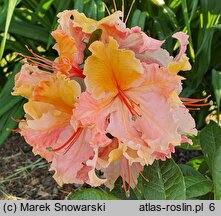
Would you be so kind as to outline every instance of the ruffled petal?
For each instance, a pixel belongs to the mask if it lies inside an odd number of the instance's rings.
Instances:
[[[33,89],[37,86],[40,81],[47,79],[52,76],[54,76],[52,73],[46,72],[39,69],[38,68],[38,67],[27,64],[24,64],[21,69],[21,71],[17,74],[15,76],[15,84],[13,90],[12,95],[17,95],[22,96],[28,98],[30,98],[32,94]]]
[[[33,148],[33,153],[38,154],[42,157],[49,161],[51,161],[54,155],[55,154],[47,149],[50,147],[54,148],[58,146],[62,143],[66,141],[67,137],[66,137],[73,128],[68,125],[67,122],[63,122],[63,119],[58,118],[49,113],[43,115],[40,119],[36,120],[28,120],[27,122],[23,122],[23,121],[19,123],[20,134],[23,135],[27,143],[29,143]]]
[[[186,51],[187,47],[187,46],[189,43],[188,38],[190,37],[183,32],[176,32],[172,37],[177,39],[179,41],[180,45],[180,50],[178,54],[177,55],[174,60],[177,61],[181,58]]]
[[[160,95],[165,97],[165,99],[169,97],[174,90],[178,91],[180,87],[181,80],[184,79],[181,77],[176,75],[169,72],[164,68],[163,67],[159,67],[159,65],[155,64],[144,64],[146,63],[143,64],[145,71],[145,82],[141,84],[143,86],[145,90],[142,91],[146,92],[155,92],[159,94]],[[138,93],[141,94],[143,94],[143,92]]]
[[[75,81],[68,78],[64,75],[60,74],[56,74],[58,75],[54,77],[50,77],[48,78],[50,79],[41,81],[38,86],[34,89],[33,96],[33,100],[48,103],[54,105],[57,109],[67,113],[72,114],[72,110],[74,106],[74,104],[77,98],[80,94],[80,88],[79,84]]]
[[[94,20],[90,18],[87,18],[83,13],[79,13],[79,12],[75,10],[73,13],[74,15],[74,20],[73,22],[75,26],[80,27],[81,27],[83,32],[87,33],[91,33],[95,31],[97,29],[101,28],[101,25],[106,24],[112,26],[110,25],[115,25],[116,22],[120,20],[120,17],[122,17],[122,12],[120,11],[118,11],[114,13],[109,16],[104,18],[99,21]]]
[[[75,60],[74,60],[73,56],[77,53],[77,49],[75,40],[67,35],[61,30],[55,30],[57,31],[53,31],[51,34],[56,41],[57,42],[55,46],[54,47],[58,52],[59,56],[56,60],[56,70],[64,74],[68,75],[71,69],[72,69],[72,65]]]
[[[158,50],[164,42],[164,41],[157,40],[148,36],[143,32],[141,31],[140,27],[135,27],[130,30],[128,28],[128,35],[124,38],[123,39],[118,41],[120,45],[121,48],[124,48],[129,49],[135,52],[136,54],[146,52],[144,51],[148,51],[152,52]]]
[[[86,61],[85,65],[84,74],[86,75],[85,82],[88,90],[92,95],[94,97],[100,98],[109,95],[115,96],[118,92],[119,89],[124,90],[134,86],[138,85],[138,81],[143,71],[142,65],[140,63],[135,57],[133,52],[128,50],[120,50],[116,41],[111,37],[108,44],[104,44],[98,41],[94,42],[90,47],[92,54]]]
[[[145,93],[143,95],[137,98],[136,95],[131,96],[132,98],[136,97],[136,101],[140,104],[140,108],[139,112],[142,117],[138,118],[135,122],[136,129],[142,133],[142,138],[149,146],[152,149],[156,148],[160,146],[167,149],[169,144],[173,144],[175,146],[180,145],[181,141],[181,138],[177,130],[178,126],[176,121],[173,118],[173,114],[171,110],[170,104],[161,96],[156,93],[152,92]],[[136,92],[131,92],[133,94]]]

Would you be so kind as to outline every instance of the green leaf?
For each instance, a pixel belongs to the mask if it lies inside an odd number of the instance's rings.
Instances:
[[[25,102],[24,98],[22,101],[18,103],[11,109],[5,114],[0,118],[0,145],[3,144],[3,143],[10,133],[11,133],[9,129],[14,129],[16,128],[18,123],[12,119],[20,119],[24,116],[23,105]]]
[[[190,166],[182,164],[178,166],[181,168],[181,169],[183,173],[185,181],[186,189],[186,198],[189,199],[198,197],[206,194],[210,192],[212,189],[213,184],[211,180],[205,177],[199,172]]]
[[[117,200],[118,198],[114,196],[113,195],[106,192],[103,192],[97,189],[89,188],[91,189],[84,189],[80,191],[70,193],[67,197],[66,199],[69,200]]]
[[[221,176],[221,128],[219,125],[212,121],[210,121],[209,125],[208,125],[201,131],[200,136],[200,140],[202,148],[204,154],[209,167],[210,171],[211,172],[214,185],[214,193],[215,199],[220,200],[221,200],[221,180],[220,182]]]
[[[138,9],[136,9],[133,14],[131,22],[131,27],[138,26],[139,22],[140,14],[141,16],[141,11]]]
[[[92,0],[88,1],[85,5],[84,12],[87,16],[88,17],[96,20],[97,18],[97,5],[95,1],[96,0]]]
[[[186,199],[186,192],[184,178],[181,171],[179,167],[174,161],[173,159],[169,159],[165,161],[156,161],[150,166],[148,166],[144,169],[143,174],[144,177],[140,177],[139,180],[138,187],[140,190],[144,199],[151,200],[173,200]],[[139,194],[137,193],[138,194],[138,198],[141,198]]]
[[[11,25],[9,30],[9,34],[10,33],[18,35],[35,40],[44,42],[46,44],[48,40],[50,34],[49,33],[46,29],[40,26],[27,21],[20,20],[16,20],[12,19]]]
[[[147,12],[143,11],[144,12],[141,12],[139,19],[138,26],[141,27],[141,30],[144,31],[145,23],[147,15]]]
[[[196,170],[198,170],[201,165],[205,160],[205,157],[203,156],[198,156],[200,157],[195,157],[187,162],[186,164],[191,166],[192,167]]]
[[[3,88],[0,93],[0,104],[1,102],[0,111],[0,145],[2,144],[10,133],[11,132],[6,129],[14,129],[16,128],[18,123],[12,119],[20,119],[23,117],[24,113],[23,109],[23,105],[25,101],[22,97],[15,97],[11,95],[11,92],[14,85],[14,77],[16,73],[20,70],[21,64],[19,63],[15,65],[13,72],[8,81]]]
[[[13,97],[15,98],[11,98],[11,100],[8,100],[8,102],[4,104],[0,107],[0,117],[3,115],[12,108],[19,102],[22,100],[22,97]]]
[[[16,98],[11,95],[11,94],[14,84],[14,78],[16,74],[20,69],[21,68],[21,64],[19,63],[18,62],[15,66],[12,74],[7,82],[4,86],[0,93],[0,102],[5,102],[5,101],[9,102],[9,100],[13,99],[11,98]],[[6,104],[2,105],[1,103],[1,107],[0,110],[4,105],[8,105]]]
[[[101,0],[96,0],[97,6],[97,18],[98,20],[102,19],[105,15],[105,6],[103,1]]]
[[[15,7],[17,3],[17,0],[10,0],[8,1],[8,5],[7,16],[5,26],[3,39],[1,43],[0,50],[0,61],[2,58],[5,46],[7,34],[8,34],[9,27],[11,20]]]
[[[86,49],[85,47],[84,54],[85,60],[92,54],[90,50],[89,49],[90,45],[94,42],[100,39],[102,32],[102,30],[100,29],[95,30],[93,33],[92,33],[90,38],[87,44],[86,45]]]
[[[84,7],[84,3],[83,0],[75,0],[74,3],[74,9],[76,9],[80,12],[83,12]]]
[[[221,72],[214,69],[212,71],[212,83],[214,91],[217,107],[217,111],[218,123],[219,121],[219,112],[220,108],[221,96]]]
[[[137,200],[136,189],[137,191],[136,187],[133,191],[133,189],[130,190],[130,194],[126,194],[126,193],[123,188],[122,185],[122,179],[120,176],[115,183],[115,185],[113,189],[112,191],[111,189],[111,194],[115,196],[121,200]],[[104,190],[109,192],[110,191],[109,188],[105,187],[104,186]]]

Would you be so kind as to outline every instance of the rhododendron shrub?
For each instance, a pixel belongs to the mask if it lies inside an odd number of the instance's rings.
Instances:
[[[179,75],[179,71],[189,71],[191,67],[186,52],[189,37],[183,32],[177,32],[172,36],[180,46],[177,56],[170,55],[168,51],[162,48],[164,42],[150,37],[142,31],[140,27],[127,28],[123,20],[122,12],[118,11],[98,21],[89,18],[76,10],[67,10],[58,14],[58,27],[51,34],[56,42],[54,48],[59,55],[53,62],[37,55],[30,50],[34,57],[24,56],[27,60],[22,67],[20,72],[15,76],[15,84],[12,94],[25,97],[29,101],[24,105],[25,117],[20,122],[17,130],[33,148],[33,152],[48,160],[51,165],[50,170],[54,171],[54,178],[60,186],[70,183],[82,184],[86,183],[93,187],[105,185],[112,190],[118,177],[122,178],[122,190],[129,194],[131,188],[136,188],[139,192],[138,177],[142,176],[147,182],[151,177],[143,173],[144,167],[152,165],[157,161],[166,161],[181,143],[192,143],[189,137],[197,134],[194,121],[188,110],[193,109],[200,100],[178,97],[182,90],[182,83],[183,77]]]

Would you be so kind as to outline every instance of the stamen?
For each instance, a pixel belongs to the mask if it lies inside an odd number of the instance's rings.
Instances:
[[[141,177],[147,182],[149,182],[149,181],[142,173],[141,171],[140,173]]]
[[[186,106],[190,106],[197,107],[201,107],[210,105],[210,102],[208,103],[201,104],[197,103],[198,104],[190,103],[182,103]]]
[[[183,105],[184,105],[190,110],[200,110],[199,106],[200,107],[202,107],[211,105],[211,101],[206,103],[205,103],[208,99],[211,95],[210,95],[205,98],[198,99],[190,98],[182,98],[182,97],[180,98],[183,103]],[[200,103],[200,102],[204,102],[204,103]]]
[[[113,1],[114,9],[115,13],[117,10],[117,8],[115,0],[111,0]]]
[[[26,45],[27,50],[34,56],[29,56],[19,53],[19,55],[20,55],[24,58],[30,63],[35,66],[43,68],[53,72],[56,71],[62,71],[62,67],[65,67],[65,65],[57,63],[53,61],[47,59],[35,53],[27,46]],[[71,64],[72,67],[71,68],[68,72],[68,77],[76,77],[85,78],[85,74],[84,76],[83,71],[75,62],[70,63],[69,59],[63,57],[63,61],[68,64]]]
[[[125,24],[126,24],[130,14],[132,10],[134,4],[136,0],[133,0],[133,1],[128,12],[127,16],[125,20]]]
[[[135,106],[139,107],[141,106],[132,100],[133,99],[128,98],[122,90],[118,89],[118,94],[123,103],[124,103],[130,112],[132,116],[132,120],[134,121],[138,118],[136,117],[141,117],[141,115],[135,110]]]
[[[49,70],[52,71],[55,69],[53,66],[45,64],[46,63],[42,63],[38,61],[40,59],[37,59],[34,57],[27,56],[19,53],[19,55],[20,55],[24,58],[30,63],[31,63],[35,66],[41,67]]]
[[[19,53],[19,55],[20,55],[28,61],[28,62],[33,64],[33,65],[41,67],[52,71],[55,70],[54,64],[55,63],[51,61],[36,54],[31,50],[28,48],[27,48],[31,53],[34,57],[29,56]]]
[[[79,130],[75,137],[71,142],[69,145],[66,149],[64,153],[65,154],[69,151],[74,144],[78,139],[81,134],[81,133],[83,129],[82,127],[80,131]]]
[[[22,131],[20,129],[16,129],[6,128],[6,131],[10,132],[19,133]]]
[[[103,2],[104,5],[106,10],[107,10],[109,17],[111,14],[105,2]]]
[[[123,188],[125,192],[126,193],[127,193],[126,182],[125,177],[125,173],[124,168],[123,170],[121,166],[121,174],[122,178]]]
[[[199,111],[201,109],[199,108],[192,108],[188,107],[188,110],[193,111]]]
[[[211,95],[210,95],[205,98],[198,99],[190,98],[186,98],[180,97],[181,101],[184,102],[192,103],[196,103],[204,101],[207,101],[209,97],[210,99]]]
[[[123,16],[122,17],[122,21],[124,21],[124,13],[125,7],[124,0],[122,0],[122,12]]]
[[[16,119],[13,117],[10,118],[17,123],[23,122],[27,122],[23,119],[21,121],[20,119]]]
[[[31,50],[27,45],[25,45],[26,49],[37,59],[39,59],[48,64],[48,65],[52,65],[54,62],[43,57],[39,55],[38,55]]]
[[[129,165],[128,159],[127,161],[128,175],[128,187],[127,191],[130,197],[130,193],[131,181],[131,167]]]
[[[135,183],[134,179],[133,181],[136,189],[140,194],[141,192],[141,191]]]
[[[48,147],[47,150],[57,152],[55,151],[59,151],[67,146],[67,148],[65,150],[64,154],[66,154],[77,140],[79,137],[83,129],[84,128],[79,127],[70,137],[64,144],[57,148],[53,149],[52,147]]]

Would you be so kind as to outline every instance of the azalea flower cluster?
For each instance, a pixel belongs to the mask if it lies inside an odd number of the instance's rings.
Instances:
[[[33,152],[51,162],[51,170],[55,171],[54,178],[60,186],[66,183],[88,184],[94,187],[104,184],[112,190],[118,177],[122,177],[122,186],[126,192],[137,185],[137,180],[145,165],[150,165],[156,160],[170,158],[175,146],[179,146],[183,142],[191,142],[186,135],[196,135],[195,123],[184,104],[192,104],[191,100],[178,98],[182,89],[181,82],[183,78],[176,74],[182,70],[189,70],[191,66],[185,53],[188,42],[188,36],[181,32],[174,33],[173,37],[178,40],[180,46],[178,54],[174,57],[161,47],[164,42],[147,36],[139,27],[127,28],[122,19],[122,12],[118,11],[98,21],[89,18],[75,10],[67,10],[58,14],[58,28],[51,33],[56,42],[54,47],[58,53],[58,58],[53,61],[48,60],[32,52],[33,57],[26,57],[27,61],[22,67],[20,72],[16,75],[13,95],[20,95],[28,99],[28,103],[24,104],[25,118],[20,121],[18,131],[33,148]]]

